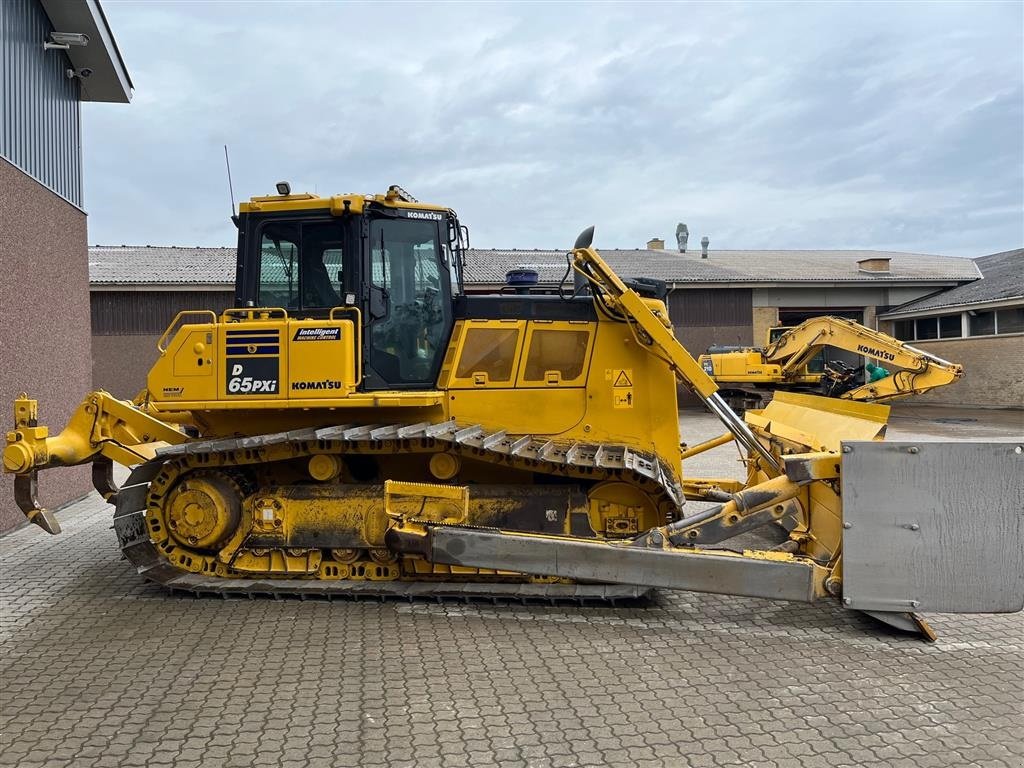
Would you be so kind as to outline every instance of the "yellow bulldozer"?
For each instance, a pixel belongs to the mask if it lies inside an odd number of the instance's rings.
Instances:
[[[697,359],[702,368],[720,386],[720,393],[734,411],[760,407],[777,391],[812,392],[826,396],[868,402],[887,402],[927,392],[956,382],[964,375],[962,367],[846,318],[824,316],[809,319],[797,326],[768,329],[768,344],[763,347],[713,345]],[[866,359],[865,365],[853,366],[838,359],[813,365],[827,349],[844,351]]]
[[[452,209],[415,201],[398,186],[378,195],[295,195],[281,182],[278,195],[254,198],[240,207],[235,306],[225,312],[180,312],[163,336],[146,387],[132,403],[99,391],[88,395],[59,435],[39,425],[36,400],[20,396],[4,452],[4,468],[15,475],[16,500],[28,519],[50,533],[60,532],[57,516],[36,502],[36,473],[46,468],[91,463],[95,488],[115,506],[113,526],[123,553],[144,577],[178,591],[218,595],[443,596],[588,601],[633,597],[658,587],[801,601],[834,599],[904,630],[931,634],[917,611],[1008,612],[1024,604],[1024,556],[1021,552],[1022,445],[883,443],[888,406],[781,392],[768,406],[741,419],[723,401],[714,382],[674,338],[665,305],[647,283],[620,280],[592,246],[593,227],[581,234],[566,260],[577,287],[554,294],[467,295],[462,288],[467,234]],[[691,388],[723,423],[723,436],[689,448],[680,440],[676,380]],[[738,444],[746,480],[686,476],[687,458],[728,442]],[[779,534],[761,549],[737,545],[739,535],[768,529]],[[132,469],[121,488],[113,484],[113,461]]]

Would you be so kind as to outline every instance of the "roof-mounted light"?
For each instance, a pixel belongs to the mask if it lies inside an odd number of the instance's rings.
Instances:
[[[405,202],[415,203],[419,201],[411,195],[399,185],[391,185],[388,190],[384,198],[389,201],[399,200]]]
[[[276,183],[276,188],[279,195],[284,196],[288,196],[291,194],[291,190],[289,182],[285,181],[280,181]]]

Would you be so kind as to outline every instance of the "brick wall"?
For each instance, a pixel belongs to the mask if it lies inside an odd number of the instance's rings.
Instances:
[[[754,307],[752,323],[753,342],[755,346],[763,346],[766,342],[768,331],[771,328],[779,325],[779,312],[778,307]]]
[[[965,375],[960,381],[914,398],[913,403],[952,405],[966,407],[987,407],[1024,408],[1024,334],[995,337],[912,342],[913,346],[950,361],[964,365]]]
[[[23,390],[39,400],[40,423],[59,433],[91,385],[89,288],[86,215],[4,160],[0,159],[0,302],[0,420],[5,432],[12,426],[11,408],[14,397]],[[40,475],[40,501],[51,508],[86,493],[91,487],[88,467],[51,470]],[[0,532],[14,527],[26,520],[13,502],[13,477],[0,474]]]

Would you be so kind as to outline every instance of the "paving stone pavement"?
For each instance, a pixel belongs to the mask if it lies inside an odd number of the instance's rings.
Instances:
[[[0,538],[0,766],[38,767],[351,766],[796,766],[802,768],[857,766],[998,766],[1024,766],[1024,619],[1021,614],[994,616],[927,616],[940,636],[935,645],[892,633],[869,619],[830,604],[807,605],[663,591],[644,603],[612,607],[439,603],[197,599],[174,596],[142,581],[119,555],[110,523],[111,509],[94,495],[58,513],[66,532],[53,538],[31,525]],[[701,469],[728,471],[729,453]],[[698,420],[698,439],[715,434],[715,427]]]

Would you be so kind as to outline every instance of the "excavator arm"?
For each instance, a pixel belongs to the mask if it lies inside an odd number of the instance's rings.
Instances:
[[[881,332],[870,329],[853,321],[833,316],[826,316],[810,319],[786,332],[764,351],[765,362],[781,365],[783,378],[791,377],[803,369],[811,358],[827,346],[838,348],[879,361],[883,367],[893,366],[898,369],[882,379],[859,386],[842,394],[843,398],[863,401],[882,402],[922,393],[954,382],[964,375],[962,367],[915,348]]]

